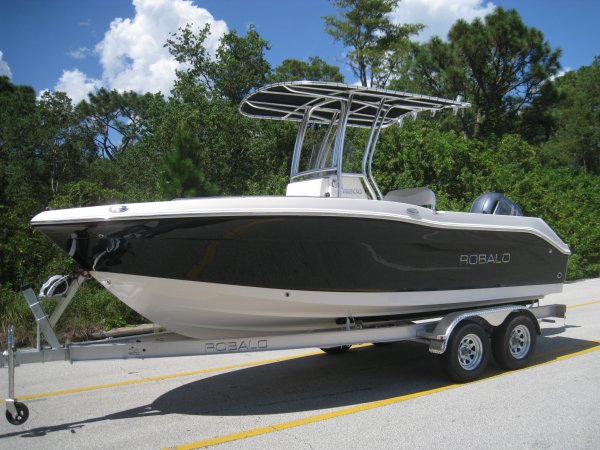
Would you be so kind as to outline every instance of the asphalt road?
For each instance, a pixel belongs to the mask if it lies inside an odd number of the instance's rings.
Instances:
[[[114,448],[141,449],[217,445],[219,449],[310,448],[486,448],[600,448],[600,279],[568,284],[563,294],[545,298],[544,303],[564,303],[569,305],[567,322],[545,323],[532,366],[516,372],[501,372],[492,362],[483,380],[458,386],[447,381],[437,359],[422,345],[409,342],[380,346],[364,345],[339,356],[325,355],[315,349],[145,360],[34,364],[17,367],[16,392],[30,408],[30,418],[23,426],[13,426],[0,419],[0,448],[50,449]],[[7,372],[0,371],[0,396],[7,392]]]

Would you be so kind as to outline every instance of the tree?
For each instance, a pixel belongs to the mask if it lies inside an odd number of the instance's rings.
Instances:
[[[565,163],[582,168],[584,172],[600,175],[600,57],[596,57],[592,65],[581,67],[578,71],[569,72],[562,77],[558,78],[556,82],[561,93],[561,99],[553,111],[558,123],[557,131],[543,148],[545,154],[560,163]]]
[[[462,121],[463,131],[472,136],[487,135],[493,133],[500,134],[513,131],[518,127],[520,113],[539,97],[542,87],[561,68],[558,60],[561,50],[552,49],[540,30],[525,26],[516,10],[497,9],[482,20],[478,18],[470,23],[459,19],[451,28],[446,43],[436,36],[418,50],[414,71],[417,79],[423,80],[424,87],[430,94],[448,97],[462,96],[472,103],[472,113],[465,114]]]
[[[140,95],[132,91],[121,93],[115,90],[109,91],[102,87],[95,93],[89,93],[87,101],[81,101],[76,110],[81,119],[82,124],[93,137],[100,156],[109,158],[114,161],[117,155],[139,140],[146,132],[147,111],[153,101],[162,100],[162,94],[148,94]]]
[[[173,143],[169,151],[164,155],[161,169],[159,182],[162,188],[165,198],[175,198],[194,197],[210,195],[216,195],[217,191],[216,187],[207,181],[202,169],[201,152],[200,142],[198,140],[182,122],[177,127],[175,131]]]
[[[56,196],[62,184],[80,178],[80,174],[92,160],[96,153],[96,149],[93,142],[93,137],[85,128],[81,126],[70,99],[64,92],[44,92],[38,102],[37,111],[40,125],[38,146],[40,158],[44,161],[52,196]]]
[[[0,210],[12,202],[30,198],[43,188],[38,184],[39,180],[34,174],[38,169],[36,162],[36,146],[39,128],[37,120],[35,94],[34,90],[28,86],[16,86],[5,76],[0,76]]]
[[[347,54],[347,62],[363,86],[385,87],[389,79],[400,70],[412,47],[409,37],[417,33],[425,27],[420,24],[409,24],[397,25],[392,22],[389,16],[400,0],[332,0],[333,4],[339,9],[341,17],[333,16],[324,17],[326,32],[332,36],[336,41],[340,41],[351,50]]]
[[[41,206],[36,197],[45,195],[49,188],[43,181],[43,169],[37,157],[36,145],[39,131],[34,90],[28,86],[19,86],[12,84],[8,77],[2,76],[0,80],[0,286],[4,284],[15,286],[19,284],[22,269],[27,267],[25,254],[29,246],[23,244],[31,240],[31,231],[27,225],[28,215]]]
[[[174,95],[186,101],[203,94],[208,97],[217,96],[224,98],[237,105],[252,89],[264,85],[270,70],[270,66],[264,55],[265,50],[269,50],[269,43],[259,35],[254,26],[250,26],[245,36],[239,36],[235,30],[227,33],[221,37],[214,60],[210,55],[205,46],[205,42],[210,32],[210,28],[208,24],[201,30],[195,33],[191,25],[180,28],[178,33],[172,34],[165,45],[178,62],[183,64],[185,68],[176,70],[177,78],[175,84]]]
[[[22,200],[35,200],[45,204],[58,193],[59,186],[80,176],[92,153],[90,143],[82,133],[69,98],[63,93],[53,93],[45,92],[36,103],[34,90],[25,86],[15,86],[5,77],[0,82],[0,188],[0,205],[13,207]]]
[[[533,144],[542,144],[547,141],[555,132],[558,125],[554,107],[561,101],[561,95],[555,82],[551,80],[548,80],[540,86],[538,95],[532,100],[531,104],[524,107],[517,123],[516,130],[521,135],[529,142]]]
[[[57,259],[55,248],[29,225],[30,218],[48,204],[62,183],[81,175],[82,151],[77,145],[71,127],[74,123],[70,101],[62,94],[46,94],[36,103],[35,92],[30,86],[14,86],[7,77],[0,77],[0,289],[4,286],[16,288],[21,282],[38,280],[41,267]]]
[[[525,174],[541,170],[535,147],[516,134],[507,134],[501,137],[491,136],[484,139],[473,138],[467,139],[455,130],[446,131],[430,125],[429,119],[420,119],[407,121],[402,127],[391,127],[382,131],[378,145],[378,150],[374,156],[374,174],[383,191],[405,187],[428,186],[441,197],[440,208],[449,208],[455,210],[467,210],[476,197],[487,191],[503,192],[512,197],[516,187]]]
[[[174,88],[174,95],[183,96],[186,87],[193,86],[197,86],[205,92],[212,91],[214,84],[214,65],[205,44],[206,39],[210,33],[210,25],[207,23],[202,30],[195,32],[191,24],[179,28],[178,33],[172,33],[171,36],[164,45],[177,62],[183,65],[185,69],[176,69],[176,80]]]
[[[224,35],[221,39],[217,50],[214,74],[214,86],[216,91],[237,106],[241,101],[251,90],[262,86],[266,83],[267,77],[270,72],[270,65],[264,55],[265,50],[269,50],[269,44],[256,31],[252,24],[248,30],[245,37],[237,34],[235,30]]]
[[[170,148],[173,144],[173,131],[181,122],[185,123],[189,133],[198,142],[199,160],[206,178],[211,184],[219,186],[220,192],[225,195],[240,195],[250,192],[280,192],[280,166],[276,167],[277,181],[273,184],[269,178],[273,166],[260,164],[266,160],[272,160],[274,155],[280,155],[281,149],[275,145],[280,137],[274,129],[283,129],[282,134],[286,140],[289,134],[287,124],[275,124],[249,119],[239,114],[238,102],[253,89],[266,83],[270,68],[263,55],[269,44],[251,27],[245,37],[233,32],[228,33],[222,37],[214,60],[201,48],[208,32],[207,27],[201,32],[193,32],[189,26],[183,28],[166,43],[170,52],[186,67],[177,71],[177,78],[173,94],[160,117],[155,117],[154,134],[151,138],[142,140],[144,145],[149,144],[154,147]],[[268,182],[269,187],[261,189],[260,182]]]
[[[271,82],[278,82],[302,80],[315,81],[343,82],[345,77],[339,72],[339,67],[330,65],[317,56],[310,56],[307,62],[294,59],[285,59],[275,70],[271,78]]]

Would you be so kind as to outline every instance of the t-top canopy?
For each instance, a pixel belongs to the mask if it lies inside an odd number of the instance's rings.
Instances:
[[[436,111],[447,108],[456,109],[470,107],[469,103],[433,97],[388,90],[336,83],[303,81],[297,81],[267,85],[247,96],[240,105],[240,112],[249,117],[283,120],[301,121],[307,110],[312,109],[309,122],[320,123],[329,123],[340,111],[342,101],[347,104],[351,99],[347,125],[357,127],[371,127],[380,107],[382,107],[383,127],[389,126],[405,115],[418,113],[424,111]]]

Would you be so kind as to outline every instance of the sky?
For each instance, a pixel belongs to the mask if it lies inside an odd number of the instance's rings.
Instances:
[[[76,102],[86,98],[88,93],[101,87],[109,89],[170,93],[178,64],[163,46],[169,35],[188,23],[200,29],[207,23],[211,24],[212,35],[207,41],[208,49],[214,52],[220,36],[232,29],[243,35],[251,23],[272,48],[265,55],[274,69],[286,58],[305,60],[310,56],[319,56],[328,63],[339,66],[349,84],[357,80],[343,60],[345,49],[324,32],[323,16],[336,14],[335,9],[328,0],[34,0],[0,0],[0,75],[8,75],[14,84],[33,86],[39,96],[45,90],[66,92]],[[600,28],[596,25],[600,12],[600,0],[403,0],[391,16],[399,23],[424,23],[427,27],[417,39],[424,41],[435,35],[445,38],[452,24],[460,18],[470,21],[490,13],[497,6],[517,10],[526,25],[540,29],[552,47],[562,49],[561,65],[565,71],[592,64],[594,56],[600,55]]]

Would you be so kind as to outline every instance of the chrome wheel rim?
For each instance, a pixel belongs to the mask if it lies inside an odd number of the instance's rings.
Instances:
[[[509,349],[512,356],[516,359],[521,359],[525,357],[528,353],[531,345],[531,337],[529,329],[524,325],[517,325],[512,331],[509,340]]]
[[[461,340],[459,344],[458,355],[458,360],[461,367],[466,370],[475,370],[479,365],[483,356],[483,344],[479,336],[475,334],[466,334]]]

